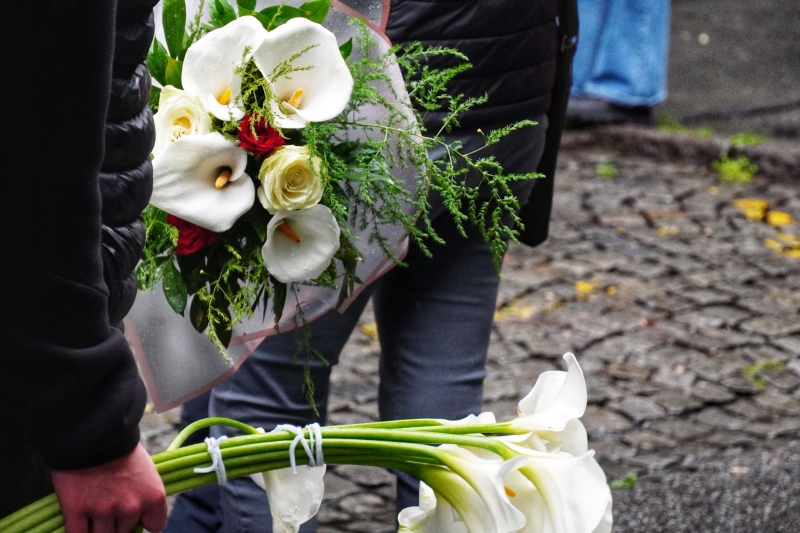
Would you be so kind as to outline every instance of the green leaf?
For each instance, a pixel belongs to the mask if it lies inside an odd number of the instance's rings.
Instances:
[[[165,77],[166,85],[171,85],[178,89],[182,89],[181,79],[183,62],[172,58],[168,57]]]
[[[155,38],[152,45],[146,60],[151,76],[158,81],[161,85],[166,85],[166,70],[168,55],[166,50],[162,44]]]
[[[353,49],[353,39],[351,38],[339,47],[341,55],[345,60],[349,59]]]
[[[224,307],[218,307],[218,311],[223,313],[227,316],[228,320],[221,320],[213,325],[214,330],[218,338],[224,347],[228,348],[230,342],[232,337],[232,328],[230,328],[231,320],[231,316],[229,310]]]
[[[236,13],[234,9],[228,1],[229,0],[214,0],[213,6],[210,8],[211,22],[212,26],[216,28],[220,28],[236,19]]]
[[[613,481],[609,484],[610,488],[615,489],[626,489],[634,487],[636,485],[638,477],[636,473],[630,473],[623,479]]]
[[[164,0],[163,4],[162,19],[166,42],[170,53],[173,58],[182,58],[184,51],[184,41],[186,33],[186,6],[184,0]]]
[[[205,331],[208,326],[209,321],[208,318],[208,304],[195,295],[192,299],[189,312],[189,319],[194,328],[201,333]]]
[[[287,296],[287,285],[271,277],[272,287],[273,308],[273,312],[275,316],[275,323],[278,323],[281,319]]]
[[[154,114],[158,111],[158,106],[161,92],[161,88],[155,86],[151,86],[151,89],[148,101],[148,103]]]
[[[251,14],[255,11],[256,3],[257,0],[238,0],[237,4],[239,9],[239,16],[243,16]]]
[[[321,24],[327,15],[331,5],[331,0],[312,0],[314,1],[307,2],[301,5],[299,9],[305,12],[305,18],[314,22]]]
[[[165,265],[162,284],[163,290],[168,302],[175,312],[182,315],[186,307],[188,298],[187,289],[180,272],[172,261],[167,261]]]
[[[262,24],[267,31],[271,31],[288,21],[294,18],[306,18],[306,12],[294,7],[283,5],[279,5],[266,8],[253,14]]]

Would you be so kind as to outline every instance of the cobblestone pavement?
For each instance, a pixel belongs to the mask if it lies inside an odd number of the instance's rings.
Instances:
[[[800,443],[791,443],[800,433],[800,257],[799,225],[773,227],[784,211],[800,221],[800,189],[794,181],[767,183],[757,177],[748,185],[721,184],[709,170],[686,163],[657,163],[647,159],[588,149],[574,149],[563,154],[556,194],[550,241],[537,249],[512,246],[505,262],[485,386],[485,407],[503,419],[516,416],[516,404],[543,371],[562,368],[561,354],[574,351],[586,375],[590,405],[583,420],[599,461],[612,481],[636,472],[641,478],[635,489],[615,490],[617,531],[652,531],[651,509],[642,502],[662,490],[675,493],[676,477],[696,471],[714,477],[717,489],[728,481],[739,483],[780,463],[770,457]],[[322,532],[384,532],[394,531],[393,478],[382,470],[339,466],[326,477],[326,499],[319,515]],[[334,372],[330,424],[376,420],[378,349],[371,312],[368,308]],[[142,436],[154,450],[164,446],[171,435],[176,412],[145,417]],[[770,205],[749,204],[750,221],[733,202],[741,198],[763,199]],[[754,524],[765,523],[771,503],[761,498]],[[599,178],[597,165],[610,165],[618,172],[614,178]],[[685,531],[717,531],[698,522]],[[776,476],[776,481],[792,484],[791,478]],[[750,527],[725,531],[767,531]],[[702,499],[705,492],[686,492]],[[741,466],[749,461],[762,467]],[[684,531],[676,526],[664,531]]]

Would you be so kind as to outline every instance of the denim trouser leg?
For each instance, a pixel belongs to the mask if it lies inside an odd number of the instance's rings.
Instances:
[[[381,280],[373,297],[381,344],[379,406],[381,419],[434,418],[458,419],[481,411],[485,363],[499,282],[488,247],[474,229],[469,227],[467,240],[459,235],[450,216],[437,218],[436,230],[447,244],[432,247],[432,258],[426,258],[418,248],[412,248],[407,259],[409,268],[395,268]],[[410,476],[400,474],[398,478],[397,510],[418,505],[418,482]]]
[[[232,418],[269,431],[279,424],[286,423],[301,426],[314,422],[325,423],[331,369],[348,339],[369,299],[371,290],[368,286],[343,314],[333,311],[311,322],[311,345],[323,355],[330,365],[318,360],[311,361],[311,376],[315,386],[315,400],[320,416],[316,416],[303,391],[303,370],[305,355],[301,354],[295,363],[296,340],[294,332],[287,332],[266,339],[231,378],[213,390],[210,405],[210,415]],[[229,533],[242,533],[272,531],[271,516],[265,492],[246,477],[230,480],[220,488],[225,530]],[[312,520],[301,526],[301,533],[316,532],[316,520]],[[236,434],[215,426],[212,435]]]
[[[669,39],[670,0],[578,0],[580,24],[578,48],[574,59],[572,95],[595,97],[626,106],[652,106],[665,100]]]

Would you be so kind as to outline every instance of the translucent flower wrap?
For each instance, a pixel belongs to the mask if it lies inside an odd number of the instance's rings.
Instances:
[[[335,308],[339,294],[339,289],[296,283],[289,288],[291,296],[287,298],[280,321],[276,325],[271,302],[266,310],[261,302],[252,317],[234,325],[227,351],[228,360],[222,357],[217,347],[203,334],[196,331],[189,320],[172,310],[158,287],[155,291],[141,292],[126,322],[126,334],[133,348],[156,408],[160,412],[182,404],[228,378],[266,337],[295,328],[300,314],[306,323]],[[334,2],[323,25],[334,34],[339,45],[358,38],[359,27],[350,23],[353,17],[363,20],[373,34],[376,45],[370,51],[376,58],[385,53],[391,45],[380,29],[383,5],[380,0],[369,2],[360,2],[364,15],[339,2]],[[374,281],[394,266],[394,261],[376,244],[369,244],[368,232],[353,225],[349,228],[358,238],[356,244],[364,259],[357,264],[357,275],[363,282],[338,309],[343,312],[366,285]],[[380,87],[381,95],[405,109],[407,95],[399,66],[391,65],[384,72],[391,78],[393,87]],[[384,225],[379,230],[390,244],[394,257],[404,257],[408,245],[406,233],[401,226]],[[393,176],[409,193],[415,189],[418,178],[413,166],[393,169]],[[368,120],[377,122],[381,118],[382,108],[360,108],[359,113]],[[156,7],[157,38],[164,43],[160,7]],[[405,130],[416,130],[413,113],[409,112]],[[229,110],[211,109],[212,114],[237,113],[230,105]],[[260,0],[256,9],[262,9],[278,2]],[[187,13],[193,13],[199,2],[188,0]],[[282,3],[297,7],[304,2],[291,0]],[[358,51],[354,49],[352,59],[356,59]],[[408,212],[412,212],[413,206],[407,206]],[[355,134],[350,140],[359,140]]]

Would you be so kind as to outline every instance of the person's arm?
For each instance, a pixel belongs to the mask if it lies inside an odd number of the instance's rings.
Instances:
[[[3,349],[0,400],[11,402],[24,414],[27,423],[20,429],[54,473],[53,481],[65,515],[68,533],[83,531],[80,524],[97,523],[112,509],[125,521],[127,516],[154,517],[148,527],[159,531],[166,517],[162,486],[154,488],[155,468],[139,444],[138,424],[147,398],[124,336],[108,324],[107,297],[100,258],[100,201],[98,186],[113,50],[114,2],[110,0],[59,1],[21,3],[8,13],[6,21],[15,30],[11,36],[26,35],[25,41],[4,38],[4,50],[11,51],[4,66],[13,75],[16,100],[5,106],[6,158],[12,172],[4,184],[4,204],[0,211],[4,240],[0,257],[0,304],[3,308]]]

